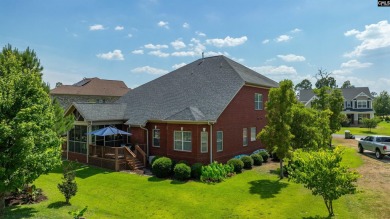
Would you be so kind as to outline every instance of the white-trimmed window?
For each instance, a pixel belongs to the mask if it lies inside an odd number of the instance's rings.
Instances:
[[[201,153],[207,153],[208,151],[208,132],[201,132]]]
[[[248,137],[247,128],[243,128],[243,146],[247,146],[248,144]]]
[[[251,129],[251,141],[256,141],[256,127],[251,127],[250,131]]]
[[[174,131],[174,150],[180,151],[184,151],[191,152],[192,150],[192,136],[191,131]]]
[[[262,94],[256,93],[255,94],[255,110],[262,110],[263,108],[263,101]]]
[[[160,130],[158,129],[153,129],[153,147],[160,147]]]
[[[222,151],[223,151],[223,131],[217,131],[217,152]]]
[[[363,109],[367,108],[367,101],[365,100],[357,100],[357,108],[359,109]]]

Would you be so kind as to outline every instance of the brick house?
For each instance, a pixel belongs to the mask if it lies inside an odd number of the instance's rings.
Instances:
[[[215,56],[200,59],[171,72],[132,90],[126,94],[113,104],[73,104],[66,113],[73,113],[78,116],[76,125],[84,125],[83,131],[79,134],[97,129],[96,125],[114,125],[132,133],[131,137],[123,138],[128,143],[142,145],[147,157],[157,155],[166,156],[176,160],[185,160],[191,163],[199,162],[208,163],[214,161],[225,162],[236,155],[241,154],[249,154],[264,146],[255,137],[266,124],[264,105],[268,98],[269,89],[278,86],[276,82],[224,56]],[[86,145],[95,143],[91,136],[84,136]],[[89,154],[88,150],[82,153]]]
[[[342,93],[344,100],[342,113],[346,115],[351,125],[357,125],[361,124],[361,120],[364,118],[373,118],[375,113],[372,102],[373,102],[374,98],[371,94],[368,87],[354,87],[352,88],[342,88],[340,89]],[[303,103],[307,107],[311,107],[311,103],[316,97],[313,90],[300,90],[299,101]]]
[[[95,77],[93,78],[85,78],[78,82],[72,85],[62,85],[55,88],[50,91],[50,95],[58,100],[61,106],[66,110],[73,102],[96,103],[113,103],[130,90],[123,81],[111,80],[106,80]]]

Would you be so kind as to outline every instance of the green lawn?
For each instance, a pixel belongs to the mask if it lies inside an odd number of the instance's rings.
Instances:
[[[71,199],[72,206],[63,205],[64,197],[59,193],[57,186],[62,175],[59,170],[49,174],[41,176],[36,182],[37,187],[42,188],[48,197],[46,201],[33,205],[19,206],[6,209],[6,218],[70,218],[67,212],[81,209],[87,205],[89,210],[85,213],[85,218],[324,218],[328,215],[326,208],[321,198],[313,196],[310,191],[299,185],[290,182],[286,179],[279,181],[277,176],[266,170],[266,166],[258,167],[235,176],[219,184],[211,185],[193,181],[183,183],[167,179],[163,180],[156,178],[124,173],[106,171],[98,168],[84,166],[77,169],[77,181],[79,188],[78,194]],[[376,218],[369,208],[363,208],[367,193],[357,193],[359,194],[345,196],[335,202],[334,207],[337,218]],[[361,160],[354,149],[346,148],[345,156],[352,162],[345,162],[346,166],[352,163],[351,167],[356,167],[361,164]]]
[[[376,128],[369,130],[368,128],[352,127],[342,127],[341,130],[336,133],[337,134],[344,134],[345,130],[350,130],[350,132],[354,135],[390,135],[390,123],[384,122],[380,122]]]

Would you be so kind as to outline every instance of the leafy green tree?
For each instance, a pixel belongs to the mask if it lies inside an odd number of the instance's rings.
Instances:
[[[381,116],[390,115],[390,96],[387,91],[382,91],[379,96],[376,97],[373,102],[373,106],[376,113],[376,115]]]
[[[298,151],[294,152],[294,159],[290,163],[288,168],[289,176],[289,180],[302,184],[307,188],[311,190],[313,195],[317,195],[322,197],[330,216],[334,216],[333,201],[336,200],[342,196],[348,194],[352,194],[356,193],[356,184],[354,184],[357,180],[359,176],[356,172],[349,171],[347,167],[341,165],[342,157],[342,152],[338,147],[334,151],[330,150],[311,151],[309,152]]]
[[[299,82],[296,86],[295,84],[294,90],[297,91],[303,90],[312,89],[312,83],[307,79],[302,80],[300,83]]]
[[[319,69],[317,75],[316,73],[315,78],[317,79],[317,83],[316,81],[315,85],[317,89],[324,87],[335,88],[337,88],[336,80],[332,77],[330,75],[332,74],[325,71],[326,70]]]
[[[69,204],[69,201],[71,197],[76,195],[77,191],[77,184],[75,180],[76,175],[75,172],[75,164],[72,162],[67,163],[69,164],[64,164],[63,169],[63,175],[62,179],[63,181],[62,183],[57,185],[57,186],[60,191],[64,196],[67,204]]]
[[[302,105],[304,104],[297,104],[293,106],[293,120],[291,124],[291,132],[295,137],[291,140],[293,149],[299,149],[299,148],[307,150],[313,149],[317,150],[324,147],[328,146],[328,141],[323,139],[327,139],[330,134],[329,121],[329,111],[318,111],[311,108],[307,108]]]
[[[351,84],[352,83],[348,80],[346,81],[345,81],[341,87],[342,88],[354,88],[355,86]]]
[[[341,124],[344,118],[342,114],[341,113],[343,109],[343,102],[344,100],[340,90],[338,89],[331,89],[328,87],[322,87],[319,89],[314,89],[314,92],[317,98],[312,101],[312,107],[317,110],[321,111],[328,110],[330,111],[329,118],[329,127],[331,132],[330,133],[328,137],[329,141],[329,145],[331,145],[332,137],[331,139],[331,134],[335,133],[336,132],[341,129]]]
[[[280,82],[280,83],[278,88],[272,88],[269,93],[269,97],[266,105],[267,115],[267,119],[268,123],[257,136],[266,146],[269,152],[276,154],[280,160],[280,178],[283,178],[283,159],[291,156],[292,148],[292,140],[294,137],[291,132],[291,125],[293,118],[293,105],[297,103],[297,100],[293,88],[293,83],[289,80],[284,80]]]
[[[54,127],[56,121],[54,109],[52,102],[42,80],[42,67],[34,51],[27,49],[24,51],[18,51],[9,45],[4,47],[0,54],[0,161],[0,218],[4,212],[5,203],[4,200],[6,193],[11,192],[27,184],[31,183],[42,174],[47,173],[55,166],[60,164],[61,143],[60,138]]]

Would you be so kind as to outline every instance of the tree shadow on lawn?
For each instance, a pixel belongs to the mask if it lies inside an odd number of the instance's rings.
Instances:
[[[34,214],[38,212],[38,211],[32,208],[23,208],[20,206],[13,206],[11,207],[7,207],[5,213],[6,217],[4,218],[10,218],[8,219],[17,218],[31,218],[35,215]]]
[[[264,180],[258,180],[249,182],[250,185],[251,183],[250,192],[252,194],[259,194],[262,199],[272,198],[276,197],[274,196],[279,193],[281,189],[285,188],[289,185],[288,184],[283,182],[270,180]]]
[[[63,201],[56,201],[58,202],[54,202],[50,204],[49,204],[47,208],[54,209],[58,209],[64,206],[68,206],[72,205]]]
[[[151,176],[153,177],[149,177],[148,180],[150,182],[161,182],[167,180],[167,178],[159,178],[155,176]]]
[[[304,217],[301,219],[330,219],[333,217],[329,216],[325,217],[317,215],[316,216]]]

